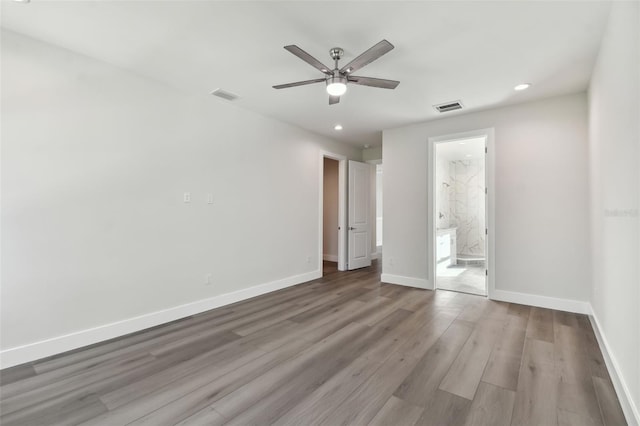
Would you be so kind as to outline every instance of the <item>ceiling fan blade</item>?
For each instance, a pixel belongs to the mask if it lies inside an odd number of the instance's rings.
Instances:
[[[323,64],[315,58],[305,51],[295,45],[287,45],[289,46],[284,46],[284,48],[301,59],[320,71],[328,75],[332,75],[330,68]]]
[[[311,84],[323,82],[327,81],[326,80],[325,78],[318,78],[320,79],[309,80],[296,82],[292,83],[277,85],[272,86],[273,88],[278,89],[288,88],[293,87]]]
[[[373,78],[369,77],[353,76],[348,76],[348,82],[353,84],[360,85],[389,89],[395,89],[399,85],[399,81],[384,79]]]
[[[339,103],[340,99],[340,96],[334,96],[330,95],[329,98],[329,105],[331,105]]]
[[[346,65],[340,69],[340,73],[349,74],[361,68],[374,61],[383,55],[391,51],[394,47],[391,43],[386,40],[381,41],[354,59]]]

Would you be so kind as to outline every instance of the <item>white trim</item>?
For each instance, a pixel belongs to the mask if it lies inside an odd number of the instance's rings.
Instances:
[[[154,312],[52,338],[0,351],[0,368],[6,368],[40,359],[128,334],[166,323],[271,292],[322,277],[321,269],[311,272],[289,277],[240,290]]]
[[[383,273],[381,276],[381,282],[419,288],[424,289],[431,289],[428,280],[420,278],[402,276],[390,274]]]
[[[595,332],[596,338],[605,361],[606,366],[612,381],[627,422],[630,425],[640,425],[640,412],[633,401],[629,388],[619,367],[619,364],[606,338],[597,316],[595,314],[591,305],[589,303],[589,317]]]
[[[325,261],[338,262],[338,256],[336,255],[327,254],[323,254],[323,260]]]
[[[347,270],[347,251],[346,228],[346,201],[347,197],[346,184],[347,162],[347,157],[342,155],[320,150],[319,163],[319,221],[318,256],[320,268],[321,268],[323,257],[323,228],[324,224],[323,217],[324,162],[324,158],[329,158],[339,162],[338,171],[338,225],[339,229],[338,234],[338,270],[343,271]]]
[[[568,299],[557,298],[526,293],[515,292],[500,290],[494,290],[491,299],[493,300],[532,306],[545,308],[582,314],[587,314],[590,312],[589,303],[585,301],[579,301]]]
[[[436,282],[435,248],[436,242],[435,229],[436,225],[434,219],[436,214],[435,195],[433,189],[433,182],[435,178],[435,144],[445,142],[481,137],[485,137],[485,145],[487,149],[485,160],[485,184],[488,192],[485,198],[485,205],[486,211],[485,218],[488,231],[486,242],[486,248],[487,288],[487,295],[488,299],[494,299],[495,285],[495,170],[495,132],[493,127],[465,132],[431,137],[427,139],[428,163],[427,205],[431,206],[431,210],[427,217],[427,260],[430,288],[434,290]]]
[[[371,253],[371,259],[374,260],[378,259],[379,255],[379,254],[376,250],[376,252]]]

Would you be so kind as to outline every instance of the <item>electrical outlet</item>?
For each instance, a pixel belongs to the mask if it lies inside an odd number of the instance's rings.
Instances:
[[[391,266],[395,265],[394,264],[393,258],[390,258],[389,261],[389,265]]]
[[[190,203],[191,199],[191,195],[190,192],[185,192],[183,196],[183,199],[184,203]]]
[[[205,285],[211,285],[212,283],[212,274],[210,273],[205,275]]]
[[[207,196],[207,204],[214,204],[214,198],[212,193],[208,193]]]
[[[307,256],[306,261],[308,264],[311,263],[311,257],[309,256]]]

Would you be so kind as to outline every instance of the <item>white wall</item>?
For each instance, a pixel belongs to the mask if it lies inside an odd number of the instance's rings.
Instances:
[[[589,296],[589,244],[587,165],[587,103],[585,94],[574,94],[530,103],[466,114],[397,129],[385,130],[383,134],[384,182],[384,258],[383,273],[420,283],[428,282],[427,257],[427,187],[428,183],[427,138],[488,128],[495,128],[495,287],[499,290],[586,302]]]
[[[378,146],[380,147],[366,148],[362,150],[362,155],[363,161],[370,162],[370,161],[375,163],[375,160],[381,160],[382,158],[382,146]]]
[[[320,151],[325,150],[360,160],[361,151],[242,109],[207,95],[191,96],[108,65],[8,32],[2,31],[2,242],[1,346],[4,366],[88,342],[130,330],[128,319],[271,282],[284,286],[320,275],[319,243]],[[190,307],[163,315],[138,318],[137,326],[188,314]],[[55,341],[16,350],[10,349],[47,339]],[[118,326],[94,329],[92,335],[81,331],[121,321]],[[192,202],[183,204],[183,192],[191,192]],[[206,193],[213,193],[214,204],[206,204]],[[206,273],[212,274],[212,285],[204,285]],[[58,340],[54,338],[76,332],[81,334]],[[227,301],[246,293],[234,293]]]
[[[324,181],[323,204],[323,253],[325,260],[329,260],[337,262],[338,256],[338,221],[339,181],[339,169],[338,171],[339,162],[325,157],[324,162],[324,172],[323,177]]]
[[[636,425],[640,420],[638,409],[640,405],[640,277],[638,268],[640,263],[638,211],[639,207],[640,129],[640,7],[638,2],[614,2],[609,21],[589,89],[590,146],[589,176],[591,184],[591,208],[592,258],[593,272],[591,300],[594,315],[609,346],[609,351],[624,385],[617,388],[619,396],[626,390],[632,402],[626,406],[622,398],[629,419],[631,405],[635,405]]]

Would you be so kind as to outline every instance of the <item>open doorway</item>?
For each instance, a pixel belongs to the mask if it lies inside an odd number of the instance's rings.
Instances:
[[[322,252],[323,262],[323,276],[338,271],[339,224],[339,161],[331,158],[323,157],[323,248]]]
[[[376,164],[375,195],[375,204],[376,226],[375,232],[376,240],[376,248],[375,253],[378,260],[382,255],[383,235],[382,231],[383,227],[382,225],[383,217],[383,180],[383,168],[382,163]]]
[[[435,288],[487,296],[487,277],[487,219],[486,151],[487,136],[479,136],[462,139],[437,141],[434,146],[434,174],[432,191],[434,203],[435,245],[434,255],[435,271]]]
[[[321,276],[334,272],[347,270],[347,249],[346,226],[347,212],[346,208],[347,198],[347,158],[341,155],[322,151],[319,158],[320,179],[319,184],[319,241],[318,253]]]

